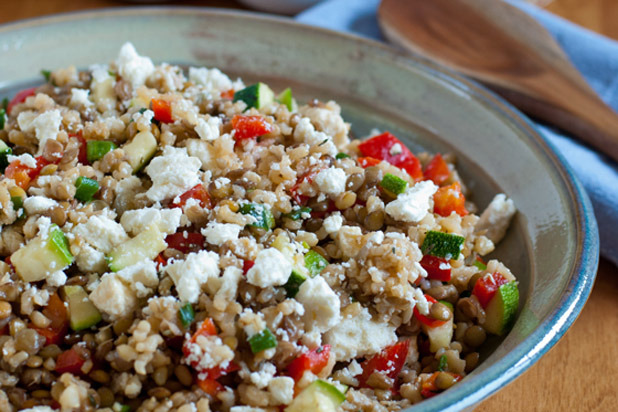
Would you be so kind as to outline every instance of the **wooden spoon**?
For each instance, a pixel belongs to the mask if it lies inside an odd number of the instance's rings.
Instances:
[[[531,17],[516,7],[499,0],[382,0],[378,13],[381,28],[388,39],[408,50],[431,59],[485,83],[515,105],[532,116],[557,126],[572,134],[618,161],[618,115],[600,99],[568,59],[562,49],[545,29]]]

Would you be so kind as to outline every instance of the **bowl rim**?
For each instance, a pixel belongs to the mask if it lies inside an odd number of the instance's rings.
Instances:
[[[584,188],[564,158],[536,127],[533,122],[511,104],[479,83],[426,58],[399,50],[382,42],[357,35],[298,22],[292,19],[264,13],[207,7],[187,6],[128,6],[74,11],[25,19],[0,25],[0,35],[7,32],[36,28],[40,26],[68,23],[72,21],[113,17],[133,17],[181,15],[201,15],[243,19],[289,26],[294,30],[302,30],[336,36],[358,44],[362,44],[373,52],[380,52],[397,62],[409,65],[467,94],[483,103],[485,109],[517,129],[542,153],[546,161],[553,166],[560,177],[560,186],[575,202],[571,204],[576,219],[574,223],[577,242],[575,264],[570,268],[569,279],[557,305],[535,329],[504,357],[496,361],[484,371],[468,380],[466,385],[458,385],[440,395],[413,406],[414,411],[457,411],[477,404],[511,382],[536,362],[556,344],[578,317],[592,290],[599,262],[599,237],[597,224],[590,200]]]

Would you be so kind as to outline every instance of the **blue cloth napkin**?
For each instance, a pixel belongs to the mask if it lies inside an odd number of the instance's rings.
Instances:
[[[591,199],[599,226],[601,245],[601,254],[618,266],[618,164],[575,140],[541,124],[536,124],[541,133],[567,161],[586,189]],[[510,3],[520,8],[534,17],[555,37],[575,65],[601,97],[605,101],[618,111],[618,43],[607,38],[594,33],[543,10],[519,0],[511,0]],[[327,0],[297,15],[296,20],[309,24],[352,33],[385,41],[380,31],[376,16],[379,0]]]

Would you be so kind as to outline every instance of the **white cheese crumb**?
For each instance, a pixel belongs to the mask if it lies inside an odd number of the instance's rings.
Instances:
[[[62,286],[66,283],[67,277],[65,273],[61,270],[54,272],[47,276],[46,280],[46,284],[51,287],[58,287]]]
[[[321,191],[329,195],[339,195],[345,191],[346,177],[344,170],[333,167],[329,167],[331,168],[321,170],[315,177],[315,181]]]
[[[214,245],[219,246],[223,245],[226,241],[233,241],[238,239],[239,234],[243,227],[239,225],[235,224],[225,223],[209,222],[206,228],[202,228],[201,232],[206,238],[207,242]]]
[[[161,201],[165,199],[173,198],[183,193],[200,182],[198,172],[202,162],[197,158],[188,156],[187,152],[185,148],[177,148],[170,146],[166,146],[162,155],[153,158],[145,170],[150,177],[153,183],[152,187],[146,192],[146,196],[153,201]]]
[[[86,89],[72,88],[71,91],[71,95],[69,103],[72,107],[89,107],[94,104],[89,100],[89,95],[90,91]]]
[[[37,214],[41,214],[45,212],[58,205],[58,202],[53,199],[43,196],[32,196],[25,199],[23,203],[24,208],[29,216]]]
[[[206,120],[201,117],[197,119],[197,123],[194,129],[201,139],[208,141],[212,141],[217,139],[220,135],[220,127],[222,123],[220,118],[211,116]]]
[[[413,223],[418,222],[424,218],[427,214],[430,206],[430,200],[438,188],[432,181],[422,181],[408,189],[403,193],[398,195],[396,199],[390,202],[385,208],[387,214],[397,220]]]
[[[261,389],[269,385],[270,382],[276,373],[277,371],[276,367],[270,362],[266,362],[261,365],[259,370],[251,373],[249,377],[252,383]]]
[[[24,153],[24,154],[17,156],[12,155],[8,155],[7,158],[8,162],[11,163],[14,161],[18,161],[23,165],[32,168],[36,168],[37,166],[37,162],[35,158],[31,155],[27,153]]]
[[[36,138],[39,140],[39,148],[38,153],[41,153],[47,140],[56,138],[59,131],[62,120],[62,115],[58,109],[54,109],[38,115],[33,116],[31,112],[22,112],[19,114],[17,119],[20,129],[25,132],[29,132],[34,130]]]
[[[340,317],[340,301],[335,293],[321,276],[306,279],[301,285],[295,299],[301,303],[305,309],[305,313],[303,317],[307,331],[311,332],[316,331],[322,333],[328,331],[339,323]]]
[[[166,209],[157,209],[153,207],[126,211],[121,217],[120,222],[126,231],[134,236],[146,230],[150,225],[155,224],[161,232],[168,234],[172,234],[176,232],[181,223],[182,210],[178,208]]]
[[[100,282],[94,290],[89,296],[90,299],[95,306],[113,320],[128,316],[137,307],[137,299],[133,292],[113,273],[108,273],[103,275]]]
[[[340,213],[336,212],[324,219],[323,224],[324,228],[328,234],[335,233],[341,229],[343,223],[343,219]]]
[[[218,265],[219,259],[219,255],[213,252],[203,251],[199,251],[201,252],[188,254],[184,260],[174,261],[165,267],[164,269],[175,283],[178,295],[181,301],[193,303],[197,302],[200,294],[202,285],[206,283],[209,278],[217,277],[220,271]]]
[[[394,156],[402,153],[403,151],[402,146],[398,143],[396,143],[390,148],[389,153],[392,156]]]
[[[124,268],[116,273],[119,279],[123,281],[136,295],[139,298],[145,297],[152,293],[152,289],[158,285],[159,281],[155,262],[151,260],[145,260]]]
[[[511,199],[507,198],[505,194],[497,194],[481,215],[475,227],[475,232],[485,232],[485,236],[495,244],[502,240],[510,224],[511,219],[515,215],[516,211],[514,203]]]
[[[274,248],[270,248],[259,251],[254,265],[247,273],[247,283],[264,288],[270,286],[282,285],[286,283],[291,273],[292,265],[280,251]]]
[[[96,249],[107,254],[117,245],[129,239],[123,227],[118,223],[103,215],[95,215],[90,217],[86,223],[78,224],[72,231],[73,234],[79,236]]]
[[[294,380],[290,377],[284,376],[276,377],[272,378],[268,385],[268,391],[273,404],[276,405],[287,405],[291,403],[293,399],[294,395],[294,388],[295,384]]]
[[[116,63],[120,76],[130,82],[134,90],[145,83],[147,79],[155,70],[154,64],[150,58],[138,55],[136,49],[131,43],[127,42],[121,48]]]
[[[229,77],[216,68],[210,69],[202,67],[199,68],[191,67],[189,69],[189,79],[196,84],[204,86],[206,90],[212,93],[218,93],[235,88]]]

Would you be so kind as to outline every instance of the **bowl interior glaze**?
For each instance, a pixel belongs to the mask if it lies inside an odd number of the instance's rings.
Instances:
[[[496,193],[505,192],[513,199],[519,211],[507,236],[493,255],[503,260],[519,278],[521,293],[520,314],[512,331],[503,339],[493,339],[484,355],[485,361],[459,385],[441,395],[415,406],[414,411],[461,410],[480,401],[518,376],[556,343],[576,318],[591,291],[598,262],[598,234],[590,203],[581,186],[548,145],[522,115],[488,91],[435,65],[403,55],[372,41],[302,25],[287,20],[252,14],[193,8],[127,8],[55,16],[0,26],[0,47],[3,63],[0,67],[0,97],[11,95],[20,88],[40,81],[40,69],[53,69],[73,64],[79,68],[113,60],[124,41],[132,41],[140,54],[149,56],[156,62],[218,67],[224,72],[267,81],[276,88],[291,86],[301,102],[311,98],[334,99],[342,105],[344,118],[352,124],[352,133],[362,137],[375,127],[395,133],[413,149],[457,153],[459,171],[473,192],[472,199],[482,210]]]

